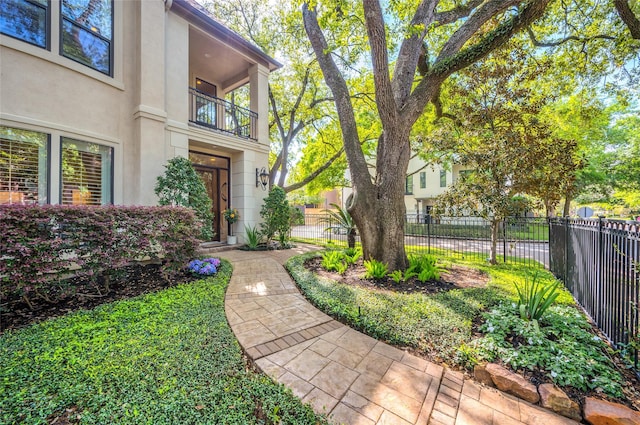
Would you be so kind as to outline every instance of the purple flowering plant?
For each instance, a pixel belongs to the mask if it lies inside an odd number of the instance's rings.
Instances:
[[[207,258],[202,260],[198,259],[192,260],[188,265],[188,269],[194,274],[210,276],[216,273],[220,265],[220,260],[217,258]]]

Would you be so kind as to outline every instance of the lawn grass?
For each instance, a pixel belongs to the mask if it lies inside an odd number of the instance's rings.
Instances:
[[[252,372],[243,359],[241,350],[227,323],[224,311],[224,292],[231,274],[231,264],[224,262],[216,276],[127,300],[104,305],[90,311],[81,311],[15,331],[8,332],[0,337],[0,424],[43,424],[71,409],[73,420],[85,424],[215,424],[282,423],[316,424],[325,422],[281,385],[277,385],[264,375]]]

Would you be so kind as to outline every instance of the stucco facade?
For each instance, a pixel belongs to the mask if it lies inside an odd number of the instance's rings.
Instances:
[[[259,209],[267,192],[256,185],[256,170],[268,166],[269,139],[268,130],[268,76],[279,64],[252,45],[214,20],[193,0],[96,1],[106,8],[99,17],[104,25],[111,23],[111,31],[103,30],[79,13],[74,22],[67,3],[73,5],[74,0],[53,0],[38,8],[31,4],[2,9],[4,22],[0,36],[0,129],[5,140],[2,149],[20,145],[19,139],[39,135],[46,139],[46,148],[40,147],[39,181],[35,177],[0,181],[0,192],[21,194],[24,181],[39,187],[39,194],[20,198],[40,203],[74,203],[81,198],[67,196],[68,183],[76,177],[67,177],[71,153],[88,168],[87,157],[99,162],[95,180],[96,202],[129,205],[157,205],[154,185],[168,160],[177,156],[193,157],[201,172],[210,178],[209,188],[218,199],[216,208],[236,207],[242,216],[234,228],[241,238],[244,225],[259,222]],[[46,39],[29,38],[5,25],[28,8],[41,12]],[[229,102],[229,92],[248,84],[248,98],[246,111]],[[68,48],[66,34],[77,35],[77,44],[86,48],[84,53]],[[104,51],[101,64],[88,66],[85,62]],[[219,222],[218,238],[226,240],[227,226]],[[209,91],[202,94],[196,85],[206,85]],[[9,165],[5,162],[0,164],[6,176]]]

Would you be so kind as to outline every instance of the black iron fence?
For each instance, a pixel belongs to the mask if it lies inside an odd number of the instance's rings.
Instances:
[[[189,118],[190,122],[200,126],[232,134],[239,137],[253,140],[257,139],[257,113],[236,105],[223,99],[211,96],[201,92],[194,88],[189,88],[190,98],[190,114]]]
[[[550,220],[550,270],[563,282],[601,330],[617,347],[628,352],[637,370],[639,366],[638,351],[640,340],[640,222],[599,219],[569,219],[557,218]]]
[[[430,253],[461,257],[489,258],[491,249],[491,230],[489,221],[475,217],[462,217],[436,218],[429,216],[411,214],[406,217],[405,230],[405,246],[408,253]],[[533,264],[538,263],[548,266],[549,259],[548,248],[548,221],[544,218],[511,217],[500,222],[496,249],[498,262]],[[346,230],[340,228],[337,222],[332,222],[329,216],[321,214],[306,214],[304,225],[295,226],[292,231],[292,238],[300,240],[324,244],[331,243],[346,245]]]
[[[575,298],[611,342],[617,347],[626,351],[637,370],[639,366],[640,326],[640,222],[597,219],[530,218],[510,217],[500,222],[497,243],[498,262],[529,264],[542,264],[563,281]],[[405,246],[408,253],[431,253],[450,256],[488,258],[491,250],[491,227],[488,221],[475,217],[438,218],[416,214],[407,216],[405,227]],[[347,246],[347,232],[327,215],[306,215],[304,225],[293,226],[292,235],[294,239],[323,244],[330,243]]]

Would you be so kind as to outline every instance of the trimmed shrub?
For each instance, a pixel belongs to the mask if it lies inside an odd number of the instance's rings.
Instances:
[[[3,205],[0,209],[0,226],[3,230],[3,236],[0,242],[0,295],[4,298],[10,296],[21,296],[28,304],[31,297],[38,296],[47,299],[50,287],[57,284],[72,270],[75,275],[94,279],[102,274],[108,291],[109,278],[124,266],[140,260],[160,261],[165,276],[184,267],[188,260],[194,257],[200,226],[192,210],[180,207],[138,207],[104,206],[95,207],[50,205],[39,206]]]
[[[200,237],[206,241],[213,239],[214,234],[212,227],[213,218],[212,207],[212,202],[208,195],[204,183],[197,173],[189,159],[182,157],[175,157],[168,161],[164,176],[158,176],[155,191],[159,198],[159,206],[180,206],[190,208],[194,211],[201,224],[201,230]]]

